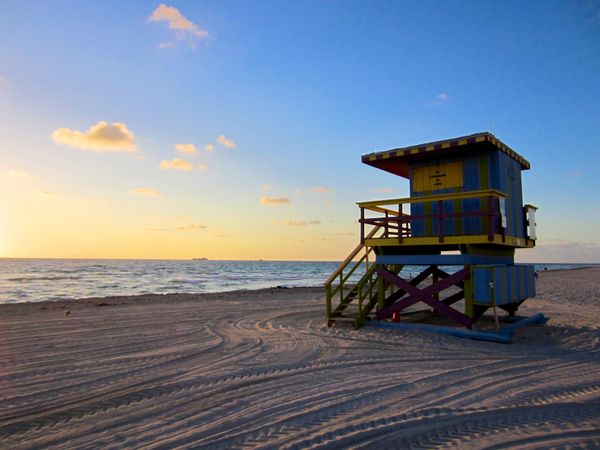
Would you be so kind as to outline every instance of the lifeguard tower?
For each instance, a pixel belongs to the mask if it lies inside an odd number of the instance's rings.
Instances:
[[[421,302],[432,312],[469,329],[489,307],[504,309],[512,317],[524,300],[535,295],[535,272],[533,266],[514,264],[515,248],[534,248],[536,238],[535,219],[536,207],[523,204],[521,172],[530,168],[529,162],[490,133],[485,132],[458,138],[363,155],[363,163],[410,180],[410,197],[358,203],[360,211],[360,243],[326,282],[326,316],[329,326],[338,321],[350,321],[357,329],[369,318],[398,320],[408,307]],[[356,284],[349,282],[351,276],[364,264],[364,274]],[[455,309],[457,303],[465,307]]]

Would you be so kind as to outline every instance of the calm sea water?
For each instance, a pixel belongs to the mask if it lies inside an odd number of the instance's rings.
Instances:
[[[134,260],[52,259],[0,259],[0,303],[15,302],[32,302],[73,298],[98,297],[117,295],[132,295],[150,293],[199,293],[275,287],[322,286],[323,282],[338,266],[340,262],[274,261]],[[546,266],[548,270],[581,267],[585,265],[544,264],[536,266],[541,270]],[[357,271],[352,280],[357,281],[362,271]]]

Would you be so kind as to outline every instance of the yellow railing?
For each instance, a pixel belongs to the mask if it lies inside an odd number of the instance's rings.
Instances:
[[[489,240],[493,240],[496,231],[493,218],[501,215],[501,209],[499,205],[500,199],[506,198],[506,194],[494,189],[482,190],[423,196],[370,201],[357,203],[360,209],[361,237],[361,243],[370,238],[365,235],[365,226],[370,225],[383,229],[383,237],[397,237],[401,244],[402,239],[411,236],[411,221],[418,220],[438,220],[438,234],[439,242],[444,242],[444,219],[450,218],[473,217],[488,217],[488,228],[487,232]],[[471,198],[487,199],[487,206],[480,211],[468,211],[444,212],[443,202],[456,200],[473,199]],[[403,212],[403,205],[415,203],[438,203],[437,212],[433,214],[410,215]],[[366,217],[366,211],[378,213],[378,217]],[[392,205],[398,208],[388,208]]]
[[[353,251],[348,256],[340,265],[337,270],[332,273],[324,283],[326,292],[326,313],[327,321],[331,320],[332,316],[332,302],[334,297],[339,296],[341,306],[347,299],[348,292],[345,292],[345,288],[350,278],[364,262],[365,268],[365,274],[374,273],[375,261],[370,261],[369,256],[373,250],[361,243],[357,245]],[[357,285],[359,301],[362,303],[362,299],[366,295],[361,291],[367,278],[363,277],[365,281],[361,280]],[[372,238],[380,230],[380,226],[375,226],[368,234],[365,238]],[[373,286],[369,286],[370,291]]]
[[[484,190],[461,192],[423,196],[401,198],[381,200],[358,202],[358,206],[377,211],[376,208],[382,205],[394,205],[415,203],[454,200],[459,200],[471,198],[488,196],[490,195],[497,198],[503,198],[507,196],[500,191],[493,189],[487,189],[489,190]]]

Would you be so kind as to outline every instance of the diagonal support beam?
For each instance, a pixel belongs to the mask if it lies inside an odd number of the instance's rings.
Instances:
[[[412,286],[416,286],[429,277],[434,271],[434,266],[430,266],[422,272],[411,280],[409,282]],[[394,293],[385,300],[385,307],[395,303],[399,299],[406,294],[406,290],[400,289]]]
[[[435,267],[434,271],[432,272],[435,274],[440,278],[446,278],[450,276],[450,274],[449,274],[443,270],[439,269],[439,267]],[[456,282],[456,286],[461,287],[459,288],[464,289],[464,283],[465,282],[461,281],[457,283]]]
[[[456,293],[442,300],[443,303],[447,305],[451,305],[461,300],[465,297],[465,293],[463,289],[462,291]]]
[[[423,289],[419,289],[383,267],[378,266],[377,271],[378,275],[385,280],[410,294],[409,296],[393,304],[386,307],[377,313],[377,319],[382,319],[391,317],[394,312],[399,312],[407,307],[420,301],[424,302],[437,311],[463,325],[470,328],[473,322],[469,317],[455,310],[446,304],[434,298],[434,295],[445,289],[469,278],[469,269],[465,268]]]

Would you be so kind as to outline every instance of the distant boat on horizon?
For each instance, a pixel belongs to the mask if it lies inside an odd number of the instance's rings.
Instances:
[[[205,257],[201,257],[199,258],[192,258],[192,260],[205,261],[206,261],[209,259]]]

